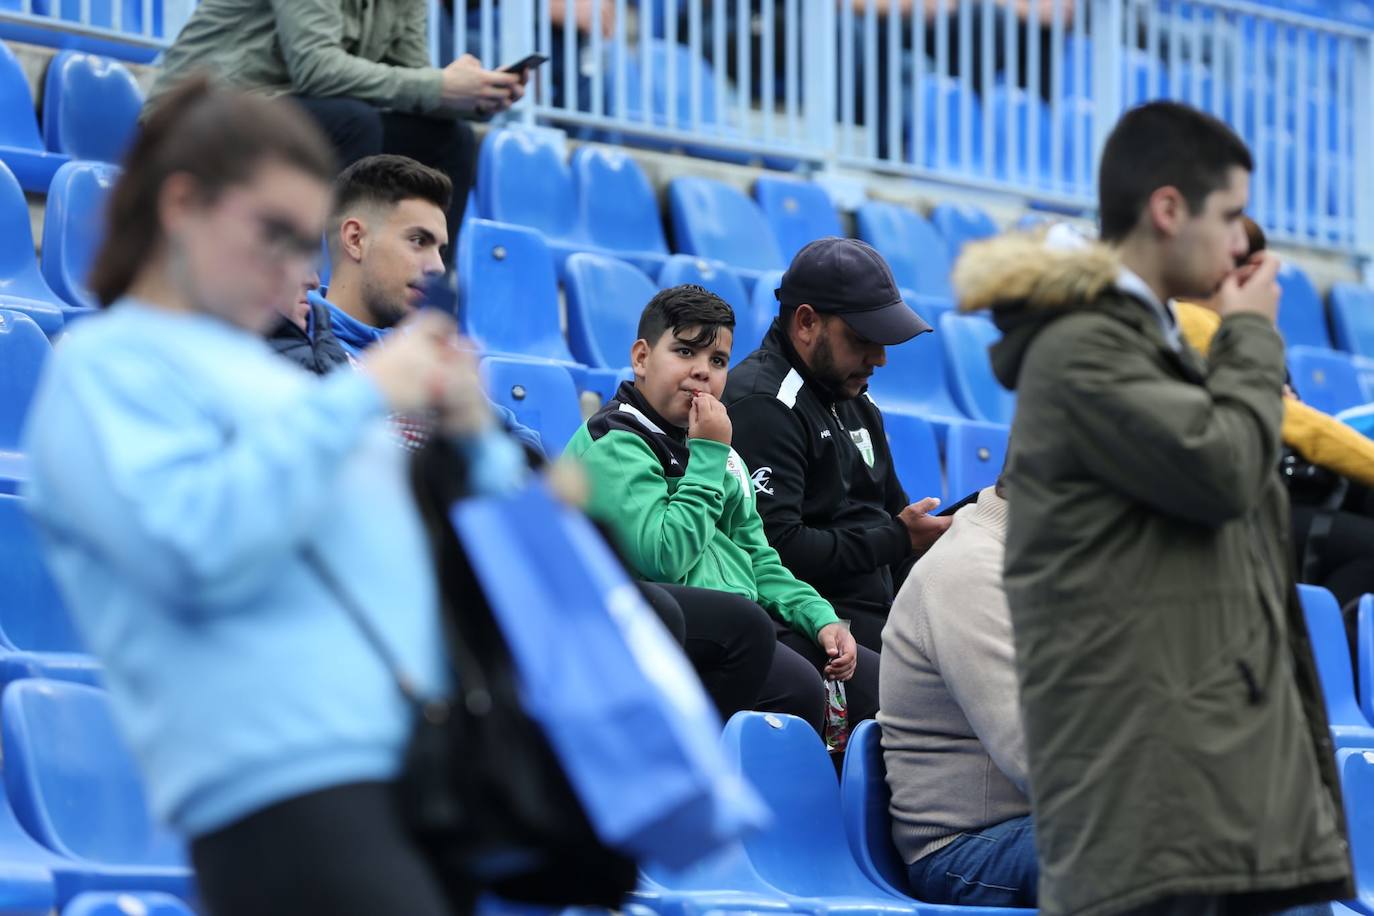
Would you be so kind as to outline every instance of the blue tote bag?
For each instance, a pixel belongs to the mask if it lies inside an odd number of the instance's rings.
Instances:
[[[539,482],[512,496],[474,498],[454,504],[450,517],[518,670],[523,706],[542,727],[601,841],[635,858],[681,868],[764,824],[770,815],[759,797],[728,763],[719,745],[721,723],[690,665],[597,531],[581,513],[562,504]]]

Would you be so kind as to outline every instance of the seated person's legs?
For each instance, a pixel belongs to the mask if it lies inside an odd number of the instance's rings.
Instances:
[[[382,117],[383,131],[382,146],[384,152],[407,156],[446,174],[453,184],[453,193],[447,215],[448,236],[451,241],[444,256],[446,266],[453,267],[458,235],[469,193],[474,184],[477,146],[473,129],[467,122],[455,119],[426,117],[387,111]]]
[[[1029,814],[974,832],[959,834],[953,841],[908,866],[909,883],[914,895],[926,902],[973,906],[1034,907],[1037,901],[1038,869],[1032,820]]]
[[[875,653],[882,652],[882,633],[887,621],[886,616],[863,611],[838,608],[837,612],[841,619],[848,621],[851,633],[858,644]]]
[[[819,735],[823,735],[826,698],[825,690],[821,677],[812,663],[779,641],[755,706],[758,711],[793,715],[806,720]],[[791,632],[779,625],[778,633]]]
[[[642,596],[679,646],[686,646],[686,628],[683,608],[676,598],[661,585],[640,581],[637,584]]]
[[[857,648],[858,660],[853,677],[843,683],[851,727],[859,722],[876,716],[878,709],[879,654],[859,644]],[[821,673],[829,662],[829,658],[823,649],[794,630],[779,628],[778,637],[781,646],[789,648],[808,663],[816,672]]]
[[[355,99],[339,97],[321,98],[297,96],[293,99],[309,113],[329,139],[335,151],[340,169],[345,168],[360,159],[383,152],[384,133],[382,112],[374,105]]]
[[[761,607],[744,597],[720,591],[677,585],[649,586],[676,600],[684,619],[686,652],[723,720],[740,711],[754,708],[772,663],[776,644],[773,621]]]

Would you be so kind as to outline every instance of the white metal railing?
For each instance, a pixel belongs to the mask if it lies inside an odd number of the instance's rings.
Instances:
[[[126,46],[155,53],[165,47],[189,17],[196,0],[17,0],[0,7],[0,24],[14,27],[50,30],[103,42],[112,47]]]

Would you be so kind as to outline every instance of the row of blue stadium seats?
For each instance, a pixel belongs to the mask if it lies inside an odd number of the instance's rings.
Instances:
[[[134,133],[144,98],[130,70],[114,60],[73,51],[61,51],[51,59],[44,78],[41,129],[27,78],[10,48],[0,41],[0,160],[13,172],[25,190],[36,193],[46,192],[58,167],[71,160],[80,159],[119,162]]]

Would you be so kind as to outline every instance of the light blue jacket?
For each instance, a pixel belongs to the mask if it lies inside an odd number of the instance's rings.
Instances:
[[[145,773],[154,812],[191,837],[216,830],[272,803],[330,786],[397,775],[411,718],[387,669],[307,563],[302,550],[313,548],[369,616],[408,673],[427,694],[448,691],[435,584],[426,538],[407,484],[407,453],[394,444],[380,392],[364,373],[340,372],[318,379],[276,355],[263,340],[214,318],[165,312],[126,300],[76,326],[51,357],[31,412],[25,439],[33,474],[25,496],[46,541],[48,561],[88,647],[102,661],[117,719]]]

